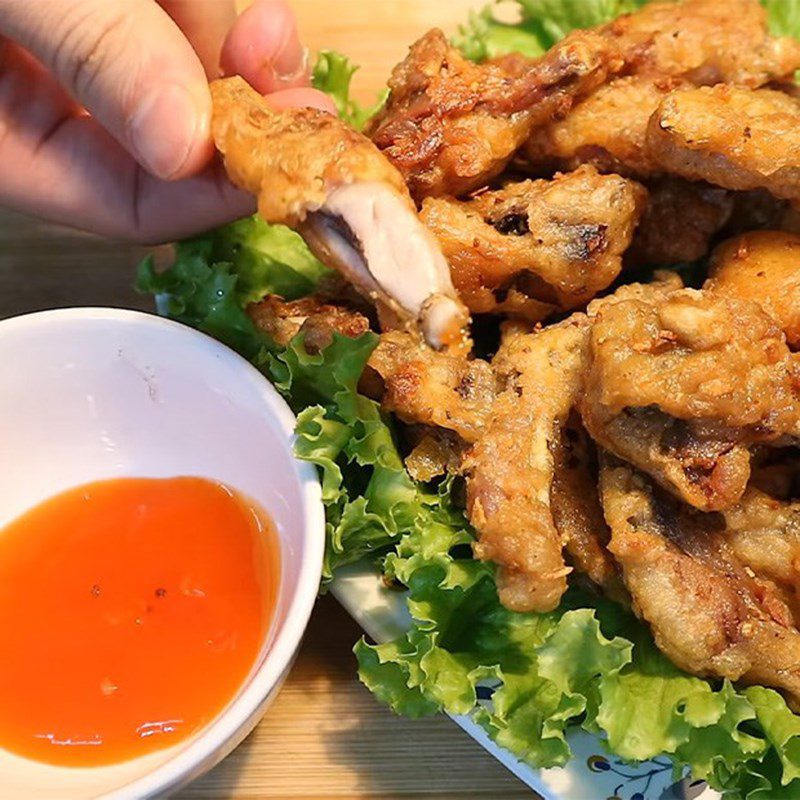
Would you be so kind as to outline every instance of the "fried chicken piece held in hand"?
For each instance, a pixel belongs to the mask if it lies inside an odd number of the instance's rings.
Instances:
[[[401,176],[366,137],[347,127],[341,120],[322,111],[307,108],[276,111],[240,78],[226,78],[210,84],[214,107],[212,134],[233,183],[258,197],[260,213],[268,222],[286,224],[298,230],[322,261],[342,272],[375,305],[390,325],[418,326],[434,348],[460,344],[468,317],[453,288],[447,265],[432,236],[420,224]]]
[[[472,313],[506,313],[538,322],[556,311],[567,311],[581,306],[612,283],[622,268],[622,256],[629,245],[646,202],[646,191],[638,184],[615,175],[601,175],[588,166],[553,179],[512,183],[499,190],[482,193],[467,201],[444,198],[427,198],[423,203],[420,218],[435,235],[449,263],[454,284]]]

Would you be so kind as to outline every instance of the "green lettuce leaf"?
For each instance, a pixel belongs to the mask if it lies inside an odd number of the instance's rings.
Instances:
[[[762,5],[766,7],[769,19],[771,32],[775,35],[782,36],[789,36],[800,39],[800,0],[761,0]]]
[[[540,56],[573,29],[590,27],[610,21],[623,13],[631,12],[646,4],[649,0],[497,0],[477,12],[471,13],[467,23],[459,27],[454,42],[469,59],[481,61],[512,52],[520,52],[530,57]],[[768,12],[771,32],[776,35],[800,37],[800,0],[760,0]],[[510,8],[518,18],[513,24],[505,21]]]
[[[351,63],[347,57],[333,51],[324,50],[319,53],[312,75],[312,83],[314,87],[329,94],[335,102],[339,115],[356,130],[361,130],[368,119],[382,107],[388,95],[388,90],[382,91],[374,104],[370,106],[363,106],[352,99],[350,94],[352,78],[358,68]]]

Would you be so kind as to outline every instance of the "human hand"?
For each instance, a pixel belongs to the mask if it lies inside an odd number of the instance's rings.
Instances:
[[[310,105],[334,111],[330,98],[308,87],[307,57],[298,39],[294,18],[283,0],[258,0],[237,19],[232,0],[0,0],[0,204],[31,214],[109,236],[153,243],[183,237],[253,212],[253,199],[233,188],[213,154],[210,132],[211,103],[207,80],[223,74],[240,74],[277,106]]]

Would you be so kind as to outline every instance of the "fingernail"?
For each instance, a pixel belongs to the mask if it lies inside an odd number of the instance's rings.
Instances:
[[[131,142],[137,158],[146,169],[157,177],[168,179],[180,171],[186,162],[193,147],[201,119],[197,103],[188,89],[179,84],[165,84],[148,94],[130,119]]]
[[[305,75],[308,67],[308,51],[303,46],[300,40],[295,25],[290,25],[283,41],[270,60],[269,64],[276,79],[284,83],[290,83]]]

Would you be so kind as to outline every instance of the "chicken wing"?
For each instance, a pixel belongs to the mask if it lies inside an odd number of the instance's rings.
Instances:
[[[453,281],[463,301],[474,312],[505,312],[538,321],[555,311],[578,308],[614,281],[621,269],[623,252],[627,249],[645,204],[646,193],[640,185],[615,175],[601,176],[593,167],[583,167],[575,172],[557,176],[552,180],[525,181],[463,201],[447,198],[428,198],[422,203],[421,220],[434,232],[450,265]]]
[[[624,287],[616,296],[590,304],[591,326],[585,387],[579,406],[584,425],[599,445],[637,466],[690,505],[703,510],[723,509],[739,501],[750,474],[750,444],[777,440],[797,430],[799,371],[778,327],[756,303],[690,289],[671,291],[661,287]]]
[[[297,229],[323,261],[340,270],[364,295],[377,304],[387,322],[405,325],[418,324],[430,343],[438,348],[461,341],[468,316],[453,288],[447,265],[432,236],[419,222],[401,175],[366,137],[348,128],[339,118],[311,108],[273,111],[262,97],[238,77],[214,81],[211,86],[214,111],[211,131],[232,182],[257,196],[261,215],[269,222],[286,224]]]
[[[800,201],[800,101],[782,92],[769,89],[749,90],[726,85],[674,92],[667,96],[651,119],[647,130],[647,147],[650,157],[665,170],[692,180],[703,180],[729,189],[744,190],[763,188],[780,198]]]
[[[720,677],[771,686],[785,691],[794,702],[800,701],[800,638],[791,613],[772,582],[757,578],[741,563],[725,538],[723,517],[719,514],[704,514],[681,503],[629,466],[613,461],[601,467],[601,498],[612,536],[609,547],[621,569],[636,614],[650,624],[657,645],[677,666],[699,676]]]
[[[731,297],[755,300],[773,318],[786,335],[787,341],[794,349],[800,346],[800,234],[776,231],[753,231],[726,241],[715,250],[712,257],[707,288]]]
[[[555,466],[553,451],[561,440],[561,431],[580,391],[584,343],[586,339],[586,317],[576,315],[562,323],[531,334],[520,333],[506,338],[492,363],[505,387],[496,399],[485,430],[465,459],[468,516],[479,536],[474,548],[476,556],[499,564],[498,585],[501,602],[510,609],[548,611],[556,607],[566,587],[566,576],[571,570],[565,565],[562,553],[564,541],[557,528],[550,503]]]

